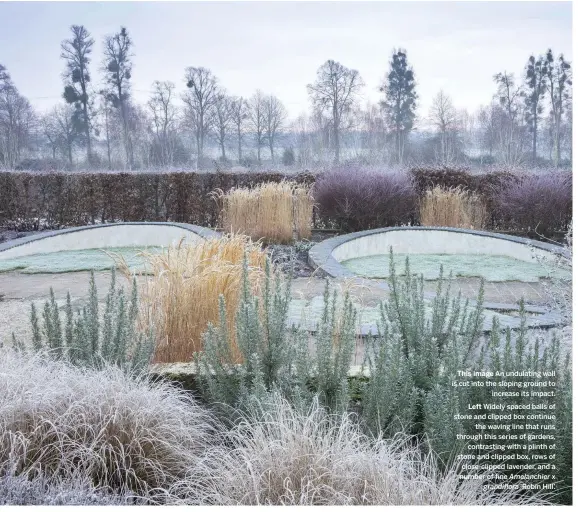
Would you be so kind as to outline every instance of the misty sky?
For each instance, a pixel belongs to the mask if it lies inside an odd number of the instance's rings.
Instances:
[[[134,43],[133,91],[137,100],[145,102],[153,80],[169,80],[175,82],[179,91],[184,91],[184,69],[188,66],[203,66],[211,69],[231,94],[249,96],[258,88],[281,99],[293,118],[310,108],[305,84],[314,81],[317,68],[329,58],[359,71],[365,83],[364,97],[373,101],[379,100],[378,86],[385,74],[392,48],[405,48],[417,77],[420,115],[426,115],[435,92],[442,89],[452,97],[456,106],[473,111],[490,100],[495,90],[491,75],[506,70],[520,77],[529,54],[544,53],[549,46],[572,62],[571,2],[189,2],[25,2],[0,2],[0,62],[6,66],[19,90],[40,110],[44,111],[59,101],[63,89],[61,77],[65,65],[59,57],[61,41],[69,36],[69,25],[84,24],[96,41],[91,64],[93,80],[101,81],[102,39],[126,25]]]

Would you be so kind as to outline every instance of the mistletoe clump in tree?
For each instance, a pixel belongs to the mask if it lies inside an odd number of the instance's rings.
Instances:
[[[61,56],[66,62],[66,69],[64,73],[65,86],[63,96],[66,102],[74,105],[75,109],[72,116],[72,123],[76,132],[84,136],[86,145],[88,162],[92,163],[91,132],[91,99],[89,95],[88,86],[91,80],[88,67],[94,41],[84,26],[73,25],[71,29],[72,37],[62,42],[61,47]]]

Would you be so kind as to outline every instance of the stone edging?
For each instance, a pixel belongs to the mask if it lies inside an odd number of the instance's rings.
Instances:
[[[221,234],[210,229],[195,225],[183,223],[167,222],[121,222],[117,223],[108,223],[68,228],[59,230],[43,231],[36,234],[11,240],[0,244],[0,252],[43,239],[74,232],[92,229],[96,229],[113,226],[130,225],[145,225],[172,226],[181,228],[194,233],[204,238],[210,239],[213,238],[220,238]]]
[[[351,279],[360,284],[369,283],[389,291],[389,286],[384,282],[379,282],[362,277],[352,272],[335,259],[332,254],[338,246],[355,239],[391,231],[412,230],[447,231],[494,238],[522,244],[547,251],[571,259],[571,253],[564,248],[551,244],[513,236],[496,233],[458,228],[440,227],[407,226],[409,227],[392,227],[361,231],[347,234],[328,239],[313,246],[308,253],[308,263],[315,269],[320,269],[333,278],[344,278]],[[532,306],[525,306],[528,312],[539,315],[538,317],[528,318],[528,328],[547,328],[559,325],[559,317],[543,308]],[[517,311],[519,308],[517,304],[508,304],[483,302],[484,309],[499,311]],[[435,292],[424,292],[425,299],[431,299],[435,297]],[[519,320],[514,317],[511,327],[519,326]]]

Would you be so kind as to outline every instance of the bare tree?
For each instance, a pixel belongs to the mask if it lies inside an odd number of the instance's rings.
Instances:
[[[265,138],[269,146],[272,162],[275,162],[274,153],[274,146],[280,130],[287,117],[287,112],[283,104],[277,97],[270,95],[265,98]]]
[[[0,65],[0,91],[7,87],[12,86],[12,84],[10,76],[5,66],[1,64]]]
[[[329,60],[320,67],[317,73],[317,79],[315,83],[306,85],[315,109],[321,112],[329,114],[332,122],[334,149],[334,162],[340,162],[340,146],[341,124],[343,116],[350,111],[355,103],[357,96],[364,84],[357,70],[350,69],[333,60]]]
[[[63,96],[67,103],[74,104],[77,110],[73,121],[78,124],[77,131],[82,131],[86,140],[87,156],[88,164],[92,162],[91,137],[91,114],[90,109],[91,103],[88,88],[91,79],[88,69],[94,41],[84,26],[71,26],[72,38],[61,43],[61,58],[66,61],[66,70],[64,74],[65,87]]]
[[[216,96],[214,112],[213,132],[216,140],[221,150],[221,157],[224,163],[226,159],[226,151],[225,147],[227,138],[230,134],[235,122],[233,108],[234,110],[234,99],[227,95],[225,91],[219,91]]]
[[[73,150],[78,138],[79,133],[77,129],[78,127],[73,121],[73,117],[76,109],[73,105],[67,104],[61,104],[54,107],[48,115],[49,119],[47,121],[52,127],[55,139],[60,150],[68,161],[71,167],[74,165],[73,158]]]
[[[535,164],[537,155],[537,146],[538,126],[542,109],[542,99],[545,93],[546,87],[546,76],[547,68],[545,59],[541,56],[537,59],[531,55],[526,66],[526,86],[528,93],[525,100],[526,112],[526,119],[532,133],[532,163]]]
[[[112,107],[112,103],[110,99],[109,93],[104,89],[99,91],[100,100],[100,107],[98,112],[104,119],[104,130],[105,140],[107,151],[107,156],[108,166],[109,170],[112,170],[111,145],[111,129]]]
[[[565,60],[562,54],[555,60],[551,49],[549,49],[545,57],[546,65],[546,84],[550,98],[551,110],[551,114],[553,142],[555,154],[554,155],[555,165],[558,166],[560,162],[561,152],[560,148],[561,144],[561,133],[564,109],[569,93],[569,89],[572,83],[571,65]]]
[[[133,165],[147,168],[151,168],[151,157],[153,153],[152,149],[154,144],[154,136],[150,128],[152,124],[152,120],[147,110],[140,105],[129,100],[126,105],[127,119],[128,129],[132,143],[135,157]]]
[[[305,113],[301,113],[296,119],[291,122],[288,133],[291,141],[291,147],[295,147],[297,152],[296,158],[300,166],[304,167],[308,167],[312,166],[318,156],[315,146],[315,135],[310,117]]]
[[[498,129],[499,119],[501,115],[501,109],[494,101],[490,105],[480,108],[477,115],[477,121],[479,129],[479,144],[480,148],[488,152],[490,159],[493,159],[496,147],[498,143]]]
[[[241,97],[232,98],[231,111],[232,120],[236,130],[238,150],[238,158],[240,164],[242,160],[242,140],[246,122],[249,116],[249,108],[246,100]]]
[[[250,127],[254,134],[255,140],[257,147],[258,162],[261,164],[261,148],[265,142],[266,118],[266,96],[258,89],[249,101],[249,121]]]
[[[2,166],[9,169],[14,168],[19,161],[23,150],[28,144],[35,122],[35,118],[33,110],[28,100],[21,95],[13,83],[5,67],[0,64],[0,162]]]
[[[130,81],[132,74],[132,66],[131,57],[132,41],[125,27],[121,27],[120,32],[112,36],[106,37],[104,52],[105,57],[104,64],[104,70],[106,74],[106,79],[109,86],[109,98],[113,107],[120,110],[123,128],[124,141],[126,156],[126,162],[129,168],[132,169],[134,162],[133,150],[128,127],[128,115],[126,105],[129,99],[130,87]]]
[[[40,123],[44,137],[46,138],[47,144],[51,151],[53,160],[56,160],[56,153],[60,147],[59,133],[59,129],[56,122],[55,116],[49,113],[45,115],[41,118]]]
[[[175,84],[167,81],[163,82],[155,81],[152,86],[153,90],[151,97],[147,104],[152,119],[152,123],[154,132],[155,144],[158,148],[160,163],[165,166],[172,165],[174,160],[173,149],[173,136],[172,132],[175,125],[177,114],[177,110],[173,103],[175,87]]]
[[[360,119],[360,129],[362,136],[362,146],[367,152],[367,158],[372,162],[376,163],[385,161],[386,149],[386,128],[380,106],[372,103],[368,101],[365,108],[359,111]]]
[[[196,143],[197,159],[197,167],[204,157],[204,147],[205,139],[211,129],[212,117],[218,91],[217,79],[210,70],[202,67],[187,67],[185,73],[185,77],[186,85],[189,90],[183,97],[186,107],[186,118],[193,131]]]
[[[524,140],[524,129],[523,120],[524,102],[523,104],[524,94],[522,88],[516,85],[512,74],[506,72],[495,74],[494,80],[498,85],[498,90],[497,97],[502,108],[503,115],[499,117],[499,129],[498,131],[502,154],[503,162],[509,165],[519,164],[523,158]]]
[[[455,159],[456,155],[455,151],[456,149],[454,144],[458,121],[458,114],[450,98],[441,90],[434,98],[433,103],[429,112],[429,120],[436,129],[438,134],[439,148],[437,159],[440,163],[445,165],[450,163]]]

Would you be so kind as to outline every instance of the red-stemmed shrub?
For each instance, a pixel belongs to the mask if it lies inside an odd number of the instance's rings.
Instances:
[[[410,177],[406,172],[380,172],[356,168],[340,168],[318,177],[313,190],[314,199],[318,209],[319,216],[342,230],[348,232],[415,223],[417,210],[417,196]]]
[[[560,231],[565,231],[570,223],[572,215],[572,179],[571,172],[565,171],[549,171],[541,173],[521,175],[519,179],[500,184],[493,187],[493,201],[494,216],[498,225],[508,229],[518,230],[533,234],[548,236]]]

